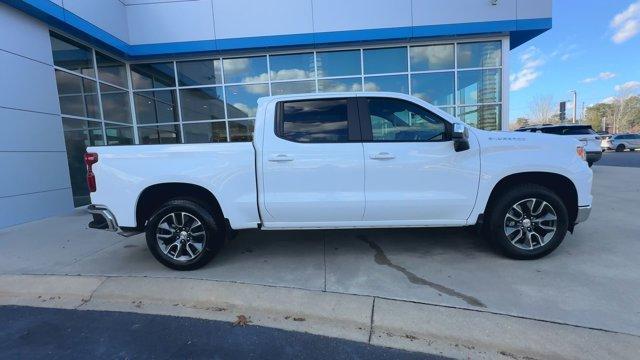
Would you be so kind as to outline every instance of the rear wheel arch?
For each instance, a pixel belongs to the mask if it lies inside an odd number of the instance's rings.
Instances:
[[[499,195],[512,188],[526,184],[533,184],[545,187],[558,195],[563,202],[567,210],[569,218],[569,223],[570,231],[577,217],[578,201],[577,189],[572,181],[565,176],[556,173],[542,172],[523,172],[506,176],[499,181],[493,188],[484,210],[484,218],[491,211],[492,207]]]
[[[144,189],[140,194],[136,203],[136,228],[140,230],[144,229],[146,222],[155,211],[168,201],[178,199],[186,199],[197,203],[210,211],[215,216],[224,219],[224,215],[218,200],[212,192],[201,186],[190,183],[171,182],[167,183],[154,184]]]

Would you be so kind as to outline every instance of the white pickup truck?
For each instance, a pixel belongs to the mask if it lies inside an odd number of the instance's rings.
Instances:
[[[447,113],[419,99],[404,94],[367,92],[293,95],[268,97],[259,99],[252,142],[164,145],[90,147],[85,157],[92,202],[88,210],[94,214],[93,228],[145,232],[149,250],[163,265],[180,270],[191,270],[205,265],[236,230],[258,228],[262,230],[415,227],[457,227],[477,225],[488,240],[507,256],[519,259],[535,259],[552,252],[575,225],[587,219],[591,209],[592,173],[585,160],[585,150],[576,139],[543,134],[483,131],[468,126]]]

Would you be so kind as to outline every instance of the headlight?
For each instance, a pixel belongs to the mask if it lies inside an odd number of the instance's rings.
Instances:
[[[582,146],[578,146],[576,150],[578,157],[579,157],[583,160],[586,161],[586,152],[584,147]]]

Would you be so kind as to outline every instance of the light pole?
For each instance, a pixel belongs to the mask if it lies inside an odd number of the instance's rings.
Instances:
[[[573,117],[572,122],[575,123],[576,123],[577,117],[577,92],[576,90],[572,90],[569,92],[573,94]]]

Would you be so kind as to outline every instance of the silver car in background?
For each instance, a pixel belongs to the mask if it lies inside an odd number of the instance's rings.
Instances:
[[[592,129],[591,125],[571,124],[545,124],[541,125],[535,125],[523,127],[514,131],[535,132],[573,137],[582,142],[586,152],[586,159],[590,167],[596,162],[600,160],[602,156],[601,137]]]
[[[614,150],[617,152],[621,152],[627,150],[635,151],[636,149],[640,149],[640,134],[618,134],[603,139],[601,143],[602,150]]]

